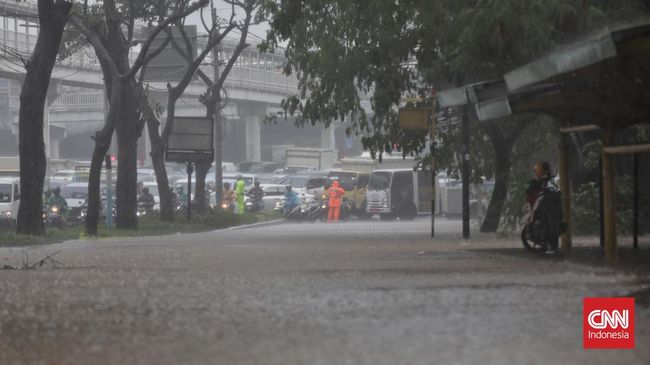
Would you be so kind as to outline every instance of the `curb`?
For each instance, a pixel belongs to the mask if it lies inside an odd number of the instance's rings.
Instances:
[[[274,225],[282,222],[286,220],[284,219],[275,219],[277,220],[273,220],[256,223],[245,225],[234,226],[226,228],[210,231],[207,232],[220,232],[238,230],[261,227],[270,225]]]

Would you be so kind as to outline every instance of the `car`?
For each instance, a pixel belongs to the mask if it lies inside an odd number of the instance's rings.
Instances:
[[[284,195],[286,190],[285,185],[275,184],[260,184],[260,188],[264,191],[264,195],[262,199],[263,203],[263,210],[273,210],[277,202],[284,200]],[[248,197],[245,198],[248,200]]]
[[[242,175],[241,176],[245,183],[246,189],[247,190],[255,184],[253,183],[257,180],[257,175],[253,174],[243,173],[235,173],[229,172],[231,173],[224,173],[223,176],[223,182],[227,181],[236,182],[238,176]]]
[[[172,184],[177,180],[188,177],[185,169],[179,165],[166,165],[166,170],[169,183]]]
[[[254,172],[252,171],[263,165],[263,162],[259,161],[244,161],[246,162],[242,162],[237,165],[237,171],[241,173],[245,173]]]
[[[140,182],[155,182],[156,180],[155,170],[151,169],[144,168],[140,168],[138,169],[137,170],[137,181]]]
[[[49,189],[53,189],[57,187],[61,187],[66,184],[73,181],[75,174],[75,170],[59,170],[54,172],[50,175],[49,182]]]
[[[0,227],[14,229],[20,203],[20,180],[16,178],[0,178]]]
[[[73,221],[80,220],[82,216],[82,212],[88,198],[88,182],[72,182],[62,186],[60,195],[65,198],[68,206],[68,218]]]
[[[308,194],[316,196],[322,196],[327,182],[327,173],[309,171],[303,174],[288,175],[279,181],[278,184],[285,185],[290,185],[299,193]]]

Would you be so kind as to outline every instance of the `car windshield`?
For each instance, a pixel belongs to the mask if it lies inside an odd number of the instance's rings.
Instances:
[[[159,194],[158,187],[155,185],[148,185],[145,187],[147,187],[150,193],[151,194],[155,196],[159,196]]]
[[[74,199],[86,199],[88,195],[88,186],[64,186],[61,190],[61,196],[65,198]]]
[[[285,178],[282,182],[282,184],[289,185],[290,185],[294,188],[296,188],[301,189],[305,187],[307,179],[303,177],[288,177],[290,178]]]
[[[371,175],[369,185],[369,190],[384,190],[388,188],[390,184],[391,172],[381,171],[383,172],[373,172]]]
[[[156,177],[150,173],[144,172],[138,172],[137,174],[137,178],[138,180],[147,179],[153,179]]]
[[[56,179],[54,180],[61,179],[71,179],[74,175],[74,173],[61,172],[57,172],[53,174],[52,175],[52,179]]]
[[[0,203],[12,202],[11,201],[11,184],[0,184]]]

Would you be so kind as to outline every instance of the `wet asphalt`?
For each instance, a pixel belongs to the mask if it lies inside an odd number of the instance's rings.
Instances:
[[[636,305],[636,350],[582,350],[582,299],[589,296],[621,296],[650,287],[650,281],[644,275],[575,263],[555,257],[502,254],[520,251],[516,240],[482,236],[468,242],[458,239],[459,221],[438,220],[436,240],[429,239],[429,221],[423,218],[410,222],[354,221],[337,224],[286,223],[198,234],[72,242],[32,248],[0,248],[0,265],[21,266],[26,254],[30,264],[51,253],[60,264],[55,268],[49,262],[34,270],[0,270],[0,364],[371,364],[650,364],[650,307]]]

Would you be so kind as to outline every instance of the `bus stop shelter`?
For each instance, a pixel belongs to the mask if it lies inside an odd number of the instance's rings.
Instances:
[[[615,193],[616,189],[613,154],[637,154],[650,152],[650,144],[621,146],[614,145],[614,138],[616,133],[633,125],[650,122],[650,37],[650,23],[613,29],[606,29],[595,35],[529,63],[506,74],[500,79],[481,82],[439,92],[436,96],[439,107],[449,107],[470,104],[474,106],[479,120],[483,121],[520,113],[542,113],[553,117],[560,122],[562,132],[569,133],[583,130],[602,129],[603,138],[602,165],[603,232],[605,251],[608,258],[616,254],[617,239]],[[569,192],[569,172],[567,144],[564,137],[559,154],[561,185],[562,192]],[[563,205],[566,219],[570,223],[570,194],[565,193]],[[563,248],[571,248],[571,230],[562,239]]]

